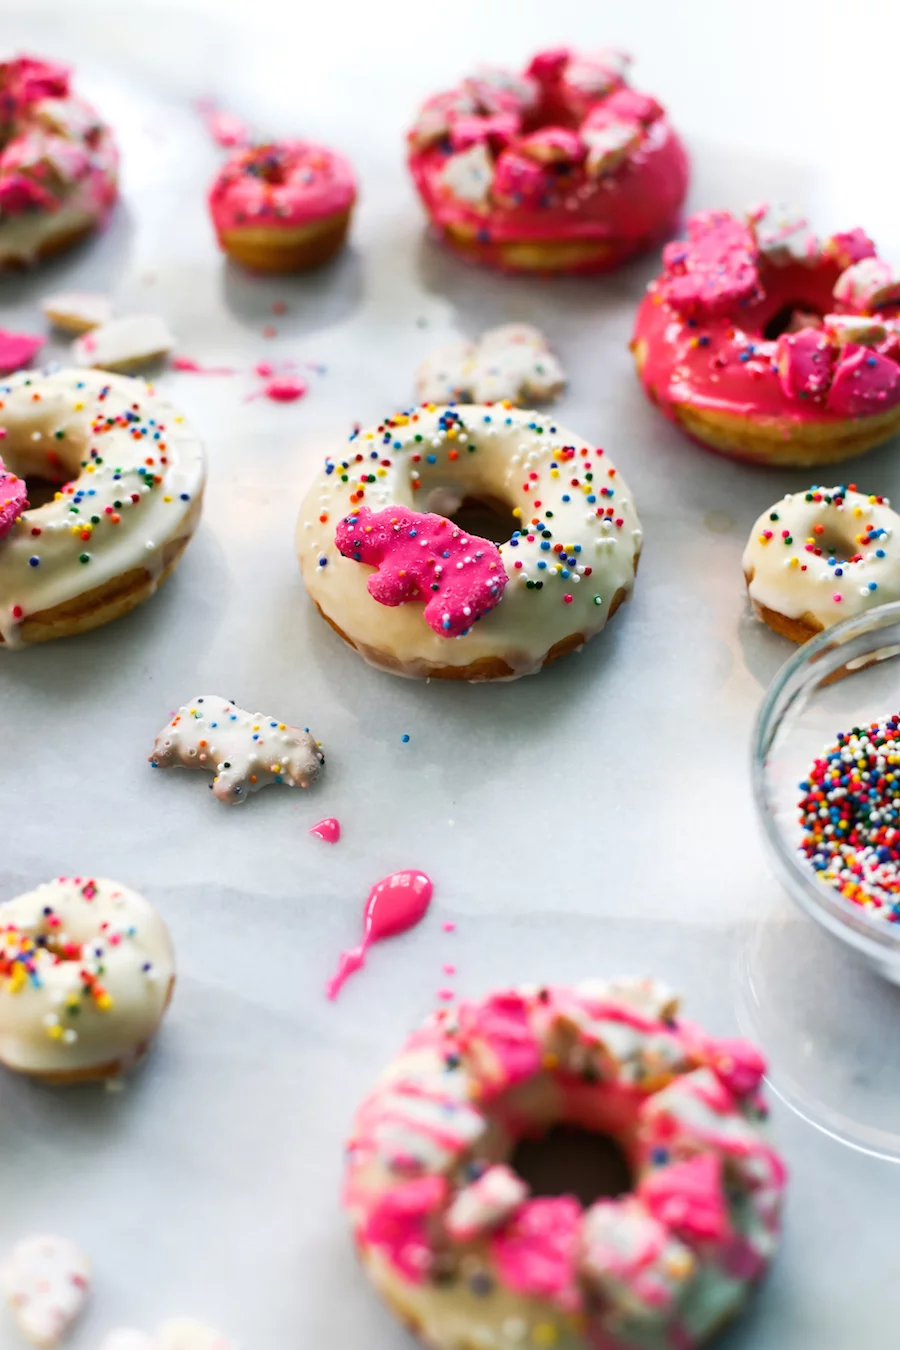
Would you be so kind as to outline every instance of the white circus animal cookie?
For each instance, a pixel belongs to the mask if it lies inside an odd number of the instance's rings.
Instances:
[[[84,1308],[89,1288],[90,1264],[85,1254],[71,1240],[54,1236],[34,1236],[20,1241],[0,1270],[0,1282],[22,1335],[32,1344],[39,1347],[54,1347],[65,1337]]]
[[[49,296],[40,303],[44,315],[54,326],[63,331],[75,334],[82,334],[109,322],[113,316],[112,304],[109,298],[102,294],[86,292],[64,292]]]
[[[316,778],[326,758],[307,728],[302,730],[261,713],[251,713],[216,695],[202,695],[183,706],[157,737],[150,760],[153,767],[162,768],[177,766],[210,771],[216,775],[210,787],[220,801],[230,805],[240,804],[251,794],[270,783],[284,783],[291,787],[307,788]]]
[[[441,182],[448,192],[455,198],[475,206],[487,206],[493,180],[494,166],[486,144],[480,142],[466,150],[450,156],[441,174]]]
[[[73,360],[77,366],[113,371],[128,372],[168,355],[175,345],[175,340],[164,320],[158,315],[147,313],[115,318],[89,331],[75,341],[72,348]]]
[[[430,403],[486,403],[507,400],[519,406],[552,400],[560,394],[566,383],[564,371],[542,333],[532,325],[513,323],[488,330],[475,342],[461,341],[447,345],[435,352],[422,363],[416,374],[416,390],[420,401]]]

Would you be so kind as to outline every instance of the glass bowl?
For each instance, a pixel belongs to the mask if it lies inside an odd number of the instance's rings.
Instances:
[[[900,985],[900,924],[873,915],[818,880],[813,870],[800,856],[801,829],[798,818],[799,786],[814,759],[835,743],[838,732],[881,719],[900,710],[900,602],[894,602],[842,622],[821,633],[797,650],[779,671],[764,698],[754,727],[752,777],[756,805],[771,863],[792,899],[833,936],[863,956],[882,976]]]

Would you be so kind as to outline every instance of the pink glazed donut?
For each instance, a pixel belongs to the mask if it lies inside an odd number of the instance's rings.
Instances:
[[[726,212],[705,211],[688,220],[686,239],[666,245],[663,274],[652,283],[639,309],[631,348],[649,400],[697,441],[733,457],[787,466],[818,465],[856,456],[900,432],[900,272],[878,257],[871,241],[859,228],[819,241],[802,217],[783,208],[764,205],[739,218]]]
[[[734,1317],[765,1272],[778,1246],[785,1168],[764,1132],[767,1113],[760,1089],[765,1063],[748,1042],[717,1040],[677,1017],[677,998],[653,980],[618,980],[577,986],[506,991],[435,1014],[411,1038],[358,1111],[348,1155],[345,1196],[361,1258],[372,1282],[400,1319],[432,1350],[515,1350],[537,1345],[562,1350],[693,1350]],[[543,1135],[561,1122],[611,1138],[623,1151],[632,1171],[632,1192],[583,1207],[572,1195],[534,1196],[510,1164],[519,1139]]]
[[[687,188],[689,160],[658,101],[626,86],[629,57],[610,49],[585,58],[565,48],[537,54],[522,75],[496,67],[482,68],[452,91],[435,95],[424,104],[408,136],[409,166],[426,211],[446,244],[473,260],[513,272],[599,272],[609,270],[673,233]]]
[[[81,240],[104,220],[117,196],[118,155],[110,131],[90,105],[71,94],[69,71],[63,66],[24,56],[0,64],[0,267],[26,265],[60,252]]]
[[[324,263],[340,250],[345,240],[356,195],[355,177],[349,162],[335,151],[305,141],[286,141],[255,146],[238,152],[225,163],[209,191],[209,206],[220,247],[230,256],[253,270],[278,273],[301,271]]]

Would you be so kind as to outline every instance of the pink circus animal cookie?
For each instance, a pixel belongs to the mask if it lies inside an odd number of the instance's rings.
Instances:
[[[208,203],[219,245],[229,256],[253,270],[274,273],[298,272],[325,263],[341,249],[347,234],[357,193],[354,171],[345,156],[318,144],[288,140],[241,149],[224,164],[210,190]]]
[[[69,72],[65,67],[24,56],[0,64],[0,266],[28,264],[61,251],[81,239],[104,220],[116,198],[118,155],[109,129],[90,106],[71,93]]]
[[[651,285],[639,309],[631,346],[646,396],[694,439],[734,457],[788,466],[827,463],[859,454],[900,432],[900,322],[894,313],[900,296],[900,273],[875,254],[874,245],[860,228],[838,234],[820,243],[804,217],[781,206],[761,205],[740,218],[722,211],[704,211],[687,221],[687,238],[665,246],[663,273]]]
[[[672,232],[685,196],[688,174],[687,154],[658,101],[626,86],[629,58],[608,49],[585,57],[564,47],[538,53],[522,74],[489,68],[462,80],[455,89],[432,96],[422,107],[408,136],[409,168],[427,213],[443,242],[470,259],[512,272],[596,272],[609,270]]]
[[[316,780],[325,760],[324,754],[307,729],[302,730],[261,713],[250,713],[217,695],[198,696],[182,707],[156,738],[150,762],[154,768],[182,767],[203,770],[216,774],[210,788],[221,802],[230,805],[242,804],[251,795],[272,782],[305,789]]]
[[[743,1041],[718,1040],[678,1016],[678,1003],[669,990],[652,980],[621,979],[564,987],[511,988],[433,1015],[408,1041],[358,1110],[348,1147],[344,1199],[363,1266],[384,1300],[436,1350],[471,1346],[558,1345],[570,1348],[693,1350],[735,1317],[765,1273],[778,1247],[786,1176],[783,1162],[767,1137],[767,1110],[761,1089],[764,1063],[757,1049]],[[633,1175],[629,1192],[584,1206],[572,1195],[534,1196],[512,1165],[517,1144],[564,1124],[612,1139],[625,1154]]]
[[[0,1269],[0,1282],[19,1329],[26,1340],[36,1347],[55,1347],[65,1338],[81,1314],[88,1297],[90,1274],[90,1261],[70,1239],[52,1236],[35,1236],[20,1241]]]
[[[411,601],[425,601],[424,619],[435,632],[444,637],[463,637],[477,620],[499,603],[508,580],[498,548],[491,542],[468,534],[443,516],[421,513],[395,506],[376,513],[363,506],[338,524],[335,541],[340,554],[379,569],[367,581],[368,593],[381,604],[392,607]]]
[[[27,487],[24,481],[8,471],[0,458],[0,539],[6,536],[20,517],[28,508]]]

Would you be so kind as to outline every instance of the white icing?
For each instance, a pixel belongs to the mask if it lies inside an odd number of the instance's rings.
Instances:
[[[454,1241],[465,1242],[507,1222],[525,1201],[529,1193],[528,1185],[510,1168],[499,1164],[487,1169],[476,1181],[458,1191],[444,1218],[445,1228]]]
[[[290,787],[306,788],[316,780],[325,758],[310,733],[261,713],[250,713],[217,695],[199,695],[181,708],[172,720],[157,736],[150,762],[157,768],[180,766],[216,773],[211,788],[219,800],[230,805],[240,804],[250,795],[270,783],[283,783]]]
[[[595,54],[570,60],[564,70],[564,83],[571,89],[592,100],[604,98],[626,77],[633,59],[627,54],[615,49],[603,49]]]
[[[113,371],[120,370],[125,371],[161,358],[173,349],[175,340],[164,320],[158,315],[147,313],[115,318],[93,329],[77,339],[72,348],[72,357],[77,366]]]
[[[528,324],[508,324],[487,331],[475,342],[462,341],[450,344],[434,353],[423,362],[416,373],[416,392],[421,401],[440,403],[459,402],[488,403],[506,399],[518,404],[551,400],[564,390],[566,379],[562,367],[539,330]]]
[[[465,666],[478,659],[500,656],[517,676],[538,670],[552,645],[578,632],[587,640],[604,627],[616,592],[631,593],[642,534],[629,490],[609,458],[548,415],[473,404],[463,408],[452,438],[439,426],[444,409],[417,409],[386,434],[371,429],[356,436],[315,479],[302,504],[295,543],[305,583],[312,597],[354,643],[375,653],[384,649],[396,654],[412,674],[427,674],[429,667]],[[432,487],[450,485],[507,502],[520,513],[521,538],[499,545],[509,581],[500,603],[459,639],[442,638],[425,623],[419,602],[388,608],[373,600],[365,586],[370,569],[340,554],[334,543],[335,526],[355,507],[361,479],[372,475],[376,481],[364,484],[363,503],[375,511],[394,503],[421,510]],[[553,529],[548,541],[530,526],[534,517]],[[563,564],[552,548],[557,542],[574,562]],[[574,458],[562,458],[567,447],[574,448]],[[614,516],[599,515],[609,508]]]
[[[450,156],[441,172],[440,179],[445,188],[457,199],[473,205],[487,205],[494,174],[494,165],[489,151],[485,142],[479,142],[466,150]]]
[[[586,122],[580,129],[581,136],[588,149],[585,165],[587,173],[594,178],[613,172],[640,146],[643,128],[636,122],[611,122],[597,127]]]
[[[114,1065],[117,1071],[130,1067],[152,1038],[166,1007],[174,977],[174,955],[168,931],[160,915],[142,896],[112,880],[79,878],[56,880],[0,906],[0,962],[17,949],[21,934],[35,942],[35,978],[26,978],[20,962],[7,977],[0,975],[0,1060],[12,1069],[31,1074],[70,1074]],[[85,971],[95,983],[87,993]],[[62,950],[71,943],[71,955]]]
[[[748,222],[753,230],[759,252],[774,266],[780,267],[795,264],[814,266],[820,260],[821,248],[818,240],[805,218],[794,209],[782,204],[765,204],[749,214]]]
[[[805,500],[806,493],[790,494],[760,516],[752,531],[742,559],[745,575],[753,574],[748,586],[750,600],[790,619],[800,619],[808,615],[824,629],[843,619],[900,598],[900,548],[892,540],[900,519],[885,499],[880,503],[862,493],[843,489],[810,488],[824,497],[843,492],[843,504]],[[867,544],[862,542],[867,525],[884,532]],[[806,550],[809,543],[822,550],[821,558]],[[785,544],[784,530],[793,543]],[[860,554],[859,561],[843,561]]]
[[[537,83],[529,77],[513,71],[505,67],[483,65],[478,67],[474,75],[463,80],[463,90],[475,98],[481,110],[489,114],[505,111],[509,106],[510,101],[524,109],[535,107],[539,97],[539,89]]]
[[[205,457],[199,441],[173,406],[142,380],[97,373],[66,370],[51,373],[20,372],[0,383],[0,451],[7,468],[21,477],[71,479],[70,488],[45,505],[26,512],[0,544],[0,633],[7,647],[19,646],[21,620],[65,603],[138,567],[157,580],[162,574],[167,546],[192,534],[199,511],[205,479]],[[107,428],[106,418],[139,417],[138,421]]]
[[[54,1347],[64,1338],[83,1310],[89,1290],[90,1264],[84,1253],[71,1240],[53,1236],[35,1236],[20,1241],[0,1269],[0,1283],[22,1335],[32,1344],[39,1347]]]
[[[650,1019],[671,1019],[675,1017],[679,1004],[679,996],[662,981],[649,977],[623,976],[608,980],[583,981],[574,987],[578,996],[589,1001],[622,1003]]]
[[[86,292],[62,292],[46,297],[41,303],[42,312],[49,321],[62,330],[78,334],[86,332],[110,321],[114,312],[110,298],[102,294]]]

